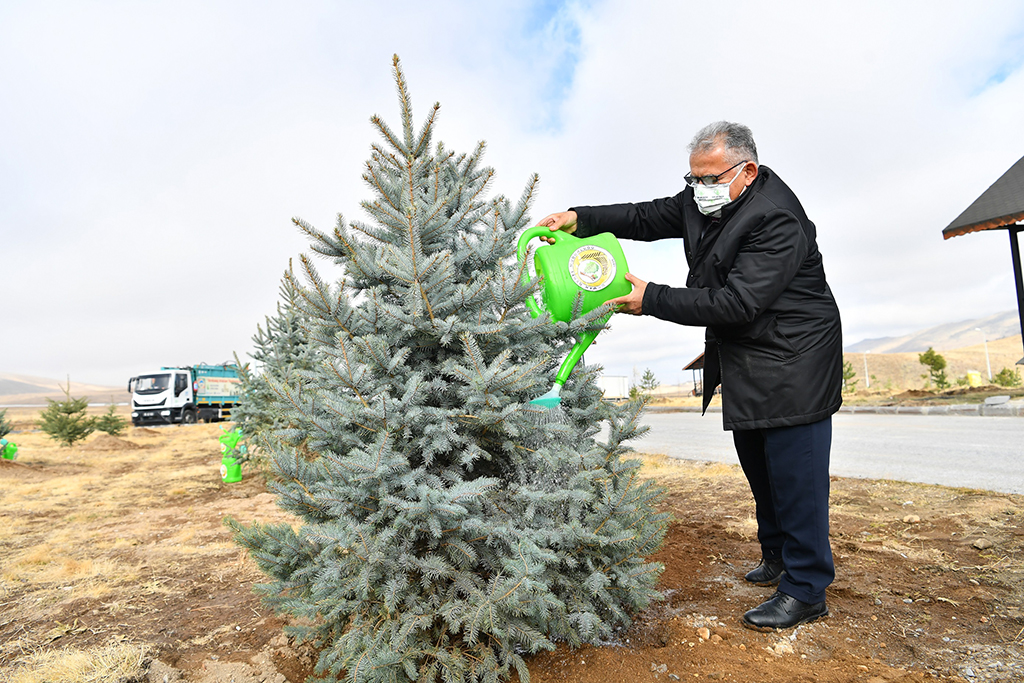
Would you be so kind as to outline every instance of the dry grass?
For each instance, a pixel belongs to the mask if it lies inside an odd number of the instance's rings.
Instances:
[[[670,490],[672,499],[685,501],[686,506],[708,511],[718,509],[723,500],[743,500],[718,518],[726,529],[747,540],[756,539],[757,527],[752,500],[745,500],[750,497],[746,482],[740,466],[713,462],[702,462],[674,459],[662,454],[649,454],[643,453],[636,456],[643,464],[641,471],[642,476],[654,479]]]
[[[13,672],[8,679],[10,683],[126,683],[130,681],[141,681],[147,667],[146,646],[120,643],[112,643],[107,646],[85,650],[70,648],[35,653],[18,662]]]
[[[272,496],[236,497],[220,481],[219,425],[196,425],[186,428],[130,429],[120,438],[130,443],[117,450],[93,450],[89,445],[108,436],[97,433],[73,448],[59,447],[39,431],[18,434],[19,459],[0,468],[0,627],[15,628],[16,635],[0,642],[0,665],[46,646],[62,635],[51,631],[67,620],[66,612],[72,604],[95,604],[100,613],[112,614],[122,609],[133,615],[140,596],[169,593],[163,568],[206,563],[219,556],[234,561],[239,552],[219,518],[228,513],[247,522],[257,515],[266,522],[287,518],[272,503]],[[251,563],[239,568],[238,575],[257,575]],[[201,518],[193,512],[201,507],[207,514]],[[66,680],[42,677],[38,680]]]
[[[872,376],[870,389],[880,393],[896,394],[908,389],[921,389],[926,385],[922,376],[928,371],[919,361],[919,353],[898,353],[872,354],[867,355],[868,372]],[[980,371],[984,382],[987,376],[984,344],[938,352],[947,360],[946,373],[952,385],[956,378],[965,376],[968,371]],[[989,357],[993,374],[997,373],[1004,367],[1013,369],[1022,354],[1021,335],[988,342]],[[858,390],[863,392],[867,389],[864,374],[864,353],[845,353],[844,361],[850,362],[855,370]]]

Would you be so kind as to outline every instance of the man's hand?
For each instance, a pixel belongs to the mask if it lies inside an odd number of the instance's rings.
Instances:
[[[618,306],[617,312],[633,315],[642,315],[642,304],[647,282],[640,279],[629,273],[624,276],[633,286],[633,291],[628,295],[612,299],[607,302]]]
[[[561,230],[567,233],[571,234],[576,231],[577,213],[571,210],[548,215],[536,224],[539,226],[544,226],[549,227],[551,231]],[[541,239],[550,243],[554,243],[554,239],[550,238],[541,237]]]

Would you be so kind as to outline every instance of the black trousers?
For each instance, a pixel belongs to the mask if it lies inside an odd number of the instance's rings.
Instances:
[[[815,603],[825,599],[825,588],[833,581],[835,573],[829,540],[829,462],[832,428],[830,417],[818,422],[799,426],[733,431],[733,437],[739,460],[755,500],[758,535],[763,557],[767,560],[783,560],[787,572],[777,588],[782,592],[804,602]]]

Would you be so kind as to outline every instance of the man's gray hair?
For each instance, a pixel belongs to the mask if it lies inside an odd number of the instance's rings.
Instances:
[[[724,121],[719,121],[707,125],[696,133],[688,148],[690,154],[704,154],[710,152],[720,144],[724,145],[727,161],[737,163],[746,160],[758,163],[757,151],[752,132],[748,127],[742,124]]]

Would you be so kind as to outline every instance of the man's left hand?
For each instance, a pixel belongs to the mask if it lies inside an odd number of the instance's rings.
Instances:
[[[617,312],[633,315],[642,315],[642,304],[647,282],[639,279],[628,272],[625,277],[633,286],[632,292],[627,295],[609,300],[609,303],[618,305]]]

